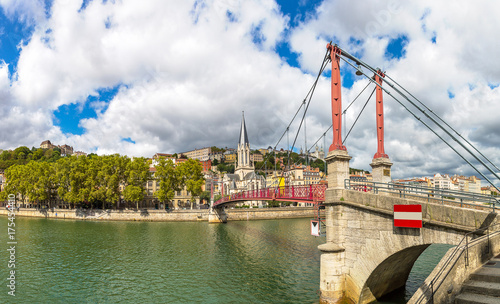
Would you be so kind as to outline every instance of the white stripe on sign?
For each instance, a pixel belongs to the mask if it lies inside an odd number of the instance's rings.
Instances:
[[[420,212],[394,212],[394,219],[396,219],[401,220],[399,219],[408,220],[422,220],[422,213]]]

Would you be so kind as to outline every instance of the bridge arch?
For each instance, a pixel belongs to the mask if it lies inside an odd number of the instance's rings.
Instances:
[[[366,281],[360,293],[360,302],[369,302],[375,298],[377,299],[404,286],[408,279],[410,273],[416,261],[420,256],[431,244],[424,244],[403,249],[389,256],[375,268]]]

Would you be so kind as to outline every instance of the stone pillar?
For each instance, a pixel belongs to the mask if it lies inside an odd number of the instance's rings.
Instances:
[[[322,251],[320,263],[320,303],[327,304],[342,303],[345,292],[345,276],[343,272],[343,269],[345,265],[345,251],[344,247],[340,245],[339,219],[341,206],[338,204],[326,205],[326,243],[318,246],[318,250]]]
[[[212,208],[212,206],[209,210],[209,212],[208,219],[209,223],[226,223],[227,221],[227,215],[224,210],[223,208]]]
[[[339,229],[341,229],[339,220],[341,204],[336,203],[345,187],[344,181],[349,178],[349,162],[352,157],[344,150],[337,149],[329,152],[326,160],[328,167],[328,183],[326,207],[326,243],[317,247],[322,252],[320,266],[320,303],[342,303],[345,292],[345,274],[342,272],[345,265],[345,250],[341,243]]]
[[[348,152],[344,150],[334,150],[329,152],[326,158],[328,173],[327,179],[328,183],[328,189],[345,189],[344,183],[345,179],[349,179],[349,161],[352,157],[348,155]]]
[[[391,168],[393,164],[390,160],[389,158],[381,157],[379,158],[375,158],[373,159],[371,164],[372,170],[373,182],[386,183],[392,182],[391,181]]]

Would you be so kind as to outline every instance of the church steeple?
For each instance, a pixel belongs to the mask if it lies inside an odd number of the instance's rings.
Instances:
[[[238,159],[237,168],[235,169],[240,169],[247,168],[253,170],[253,162],[250,161],[250,148],[249,141],[246,128],[244,116],[244,112],[242,112],[242,120],[240,130],[240,134],[238,146]],[[240,173],[243,174],[243,171]]]
[[[244,115],[244,110],[242,113],[242,119],[240,131],[240,135],[239,144],[240,146],[244,146],[245,144],[249,144],[249,142],[247,134],[245,122]]]

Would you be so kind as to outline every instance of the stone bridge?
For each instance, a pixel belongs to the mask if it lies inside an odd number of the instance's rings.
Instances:
[[[325,205],[326,219],[326,243],[317,247],[322,251],[320,283],[321,303],[369,303],[388,293],[404,286],[415,261],[430,244],[444,244],[457,245],[464,238],[464,234],[497,223],[496,213],[479,206],[475,208],[465,208],[430,202],[425,197],[408,199],[387,193],[386,195],[344,189],[344,181],[348,176],[348,163],[350,158],[345,150],[329,152],[327,160],[329,173],[328,177],[329,187],[326,191]],[[393,208],[394,204],[421,204],[422,210],[423,228],[401,228],[393,226]],[[377,168],[374,167],[374,180],[377,173]]]

